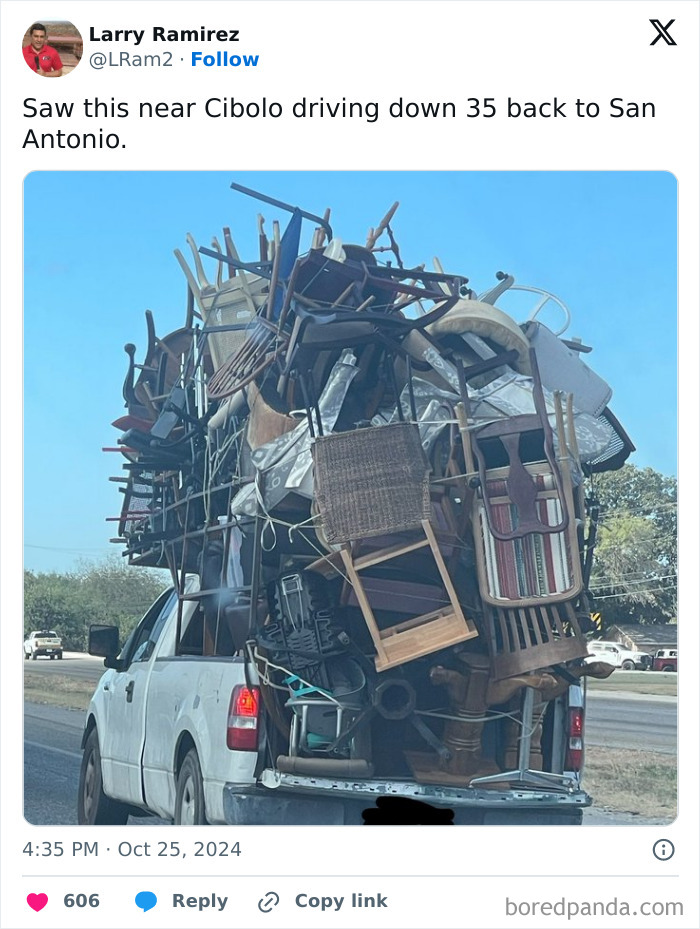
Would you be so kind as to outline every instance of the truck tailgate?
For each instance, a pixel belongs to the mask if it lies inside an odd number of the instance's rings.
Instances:
[[[592,803],[591,797],[573,783],[570,790],[456,788],[422,784],[409,780],[375,778],[359,780],[290,774],[267,768],[261,775],[260,786],[254,790],[240,790],[234,785],[228,785],[224,793],[224,806],[227,822],[239,824],[262,822],[273,824],[334,824],[363,823],[363,811],[377,811],[377,800],[383,797],[381,806],[386,810],[388,804],[409,801],[418,801],[440,809],[454,811],[454,824],[576,824],[580,822],[583,809]]]

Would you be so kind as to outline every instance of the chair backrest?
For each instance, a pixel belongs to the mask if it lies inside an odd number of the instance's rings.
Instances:
[[[555,456],[552,430],[549,423],[535,355],[531,349],[530,360],[532,372],[535,413],[512,416],[475,429],[472,434],[472,449],[478,466],[483,506],[491,534],[500,541],[512,541],[535,533],[546,534],[561,532],[566,529],[570,516],[560,468]],[[541,436],[541,446],[559,499],[560,517],[555,523],[542,517],[537,480],[526,467],[521,458],[521,440],[528,432]],[[508,468],[503,476],[505,487],[501,495],[507,496],[512,509],[510,527],[506,530],[496,517],[489,488],[489,470],[485,447],[488,442],[500,444],[508,460]]]
[[[419,528],[422,520],[430,519],[429,465],[422,447],[417,424],[395,423],[387,425],[331,434],[317,438],[312,448],[314,463],[314,495],[327,541],[334,544]]]
[[[247,338],[247,330],[255,317],[264,306],[267,298],[265,291],[269,285],[267,279],[241,271],[235,278],[231,278],[215,289],[201,291],[201,300],[205,333],[213,327],[233,327],[222,331],[209,331],[207,339],[215,370],[218,370],[229,357],[238,351]]]

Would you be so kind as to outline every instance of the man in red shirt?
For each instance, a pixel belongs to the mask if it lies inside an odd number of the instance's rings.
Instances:
[[[46,44],[47,31],[45,26],[40,23],[34,23],[30,30],[30,44],[23,48],[24,58],[30,68],[41,76],[48,77],[62,77],[62,63],[57,51]]]

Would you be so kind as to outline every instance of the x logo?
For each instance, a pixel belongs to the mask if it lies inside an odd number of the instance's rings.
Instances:
[[[672,19],[664,26],[659,19],[651,19],[650,21],[656,30],[658,34],[650,44],[650,45],[654,46],[662,37],[667,45],[674,46],[677,44],[668,31],[670,27],[676,20]]]

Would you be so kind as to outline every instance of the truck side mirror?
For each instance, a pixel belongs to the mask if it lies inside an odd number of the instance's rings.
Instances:
[[[108,660],[114,659],[118,654],[120,649],[119,642],[119,630],[117,626],[94,624],[89,627],[88,644],[88,651],[90,655],[102,657]]]

